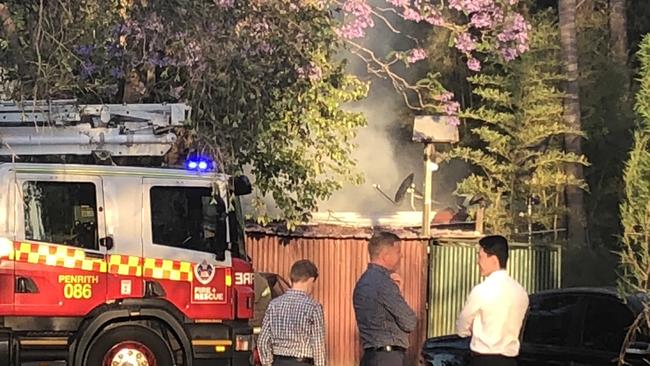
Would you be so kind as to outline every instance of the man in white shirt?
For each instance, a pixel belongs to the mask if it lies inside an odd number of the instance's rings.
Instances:
[[[479,241],[480,247],[478,261],[481,274],[486,279],[481,283],[473,288],[457,321],[457,333],[462,337],[472,336],[470,346],[472,353],[472,359],[471,366],[515,366],[520,347],[519,337],[529,302],[525,289],[507,274],[508,246],[507,240],[502,236],[486,236]]]

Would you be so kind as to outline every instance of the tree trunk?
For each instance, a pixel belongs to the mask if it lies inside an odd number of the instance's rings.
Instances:
[[[609,25],[610,41],[609,46],[612,59],[624,80],[621,100],[624,104],[629,101],[630,77],[628,66],[627,18],[626,13],[627,5],[625,0],[610,0],[609,5]]]
[[[577,130],[581,130],[581,120],[578,75],[578,58],[576,12],[576,0],[559,0],[560,37],[562,56],[566,77],[565,88],[564,117],[571,127]],[[568,238],[570,246],[583,246],[586,242],[586,229],[584,203],[584,193],[579,187],[567,187],[566,192]],[[580,136],[565,135],[565,145],[566,151],[581,155],[582,153],[581,140]],[[579,164],[568,164],[565,169],[567,174],[572,175],[579,179],[584,179],[583,167]]]
[[[18,35],[16,30],[16,26],[11,16],[10,8],[4,3],[0,3],[0,36],[1,36],[8,40],[9,46],[9,55],[14,58],[12,61],[19,67],[23,67],[24,61],[22,57]]]
[[[610,0],[609,5],[609,18],[610,40],[610,51],[615,62],[620,65],[625,66],[628,61],[627,32],[626,25],[627,22],[626,17],[626,0]]]

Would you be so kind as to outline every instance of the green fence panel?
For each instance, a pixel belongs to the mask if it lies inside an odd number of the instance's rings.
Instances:
[[[430,247],[428,319],[427,336],[431,337],[445,335],[454,333],[456,319],[463,306],[467,296],[473,287],[481,281],[477,260],[478,248],[476,242],[457,242],[452,244],[438,244],[432,243]],[[521,283],[530,294],[542,290],[559,288],[561,283],[561,271],[562,249],[560,245],[543,245],[511,243],[508,270],[511,276]]]

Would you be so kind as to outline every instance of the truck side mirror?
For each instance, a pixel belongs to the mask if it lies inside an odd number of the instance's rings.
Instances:
[[[248,177],[244,175],[240,175],[233,177],[233,182],[234,194],[237,196],[247,195],[252,193],[252,186]]]

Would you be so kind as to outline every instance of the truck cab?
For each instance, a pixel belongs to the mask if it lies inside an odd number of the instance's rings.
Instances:
[[[136,166],[58,163],[44,162],[54,155],[91,155],[101,150],[103,159],[112,154],[167,153],[171,140],[166,133],[124,136],[124,120],[115,131],[111,106],[89,107],[59,103],[55,110],[80,111],[94,110],[105,125],[63,124],[63,128],[47,126],[40,134],[22,120],[7,128],[11,141],[20,154],[5,152],[5,162],[0,163],[0,365],[40,364],[115,366],[128,365],[246,365],[250,362],[252,342],[248,321],[253,315],[253,270],[246,255],[236,196],[251,192],[246,180],[208,169],[210,164],[207,160],[188,162],[188,169]],[[144,130],[137,123],[155,130],[158,123],[179,124],[173,120],[174,110],[162,105],[113,106],[123,118],[128,111],[141,113],[127,125],[135,131]],[[146,148],[136,142],[146,136],[152,143]],[[77,141],[79,134],[91,137],[87,142]],[[38,117],[35,107],[24,118]],[[155,123],[148,113],[158,117],[162,113],[163,117]],[[112,135],[113,147],[105,142]]]

